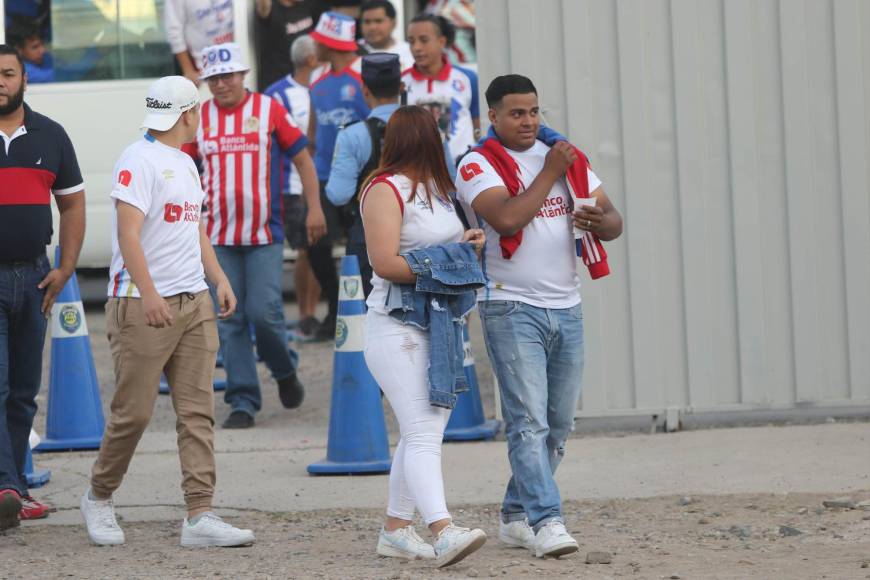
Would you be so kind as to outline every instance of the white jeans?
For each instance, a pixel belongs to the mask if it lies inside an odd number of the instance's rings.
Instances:
[[[398,420],[401,437],[393,458],[389,481],[388,516],[413,521],[415,505],[426,525],[450,517],[445,499],[441,463],[441,449],[444,431],[450,415],[450,410],[429,405],[429,333],[412,326],[405,326],[384,314],[368,310],[365,327],[365,359],[370,371],[386,396]]]

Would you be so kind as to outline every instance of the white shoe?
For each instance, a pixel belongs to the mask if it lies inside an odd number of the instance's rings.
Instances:
[[[460,561],[484,545],[486,541],[486,535],[482,530],[459,527],[450,522],[439,534],[434,543],[434,548],[437,567],[445,567]]]
[[[229,547],[249,545],[256,541],[252,530],[237,528],[225,522],[213,512],[205,512],[199,518],[196,523],[191,525],[185,517],[183,524],[181,536],[181,547],[206,547],[210,546]]]
[[[117,523],[112,500],[92,500],[89,496],[89,491],[86,491],[81,500],[80,507],[90,539],[96,545],[119,545],[124,544],[125,540],[124,532]]]
[[[434,548],[423,540],[416,532],[413,526],[409,525],[389,532],[382,528],[379,534],[377,549],[377,553],[382,556],[399,558],[411,560],[420,559],[435,559],[435,553]]]
[[[537,558],[552,557],[557,557],[575,552],[579,549],[577,542],[568,533],[563,523],[555,519],[549,521],[542,527],[538,531],[535,537],[535,554]]]
[[[503,543],[512,547],[525,548],[534,552],[536,547],[535,534],[532,528],[530,527],[527,519],[511,521],[505,524],[500,518],[499,527],[499,540]]]

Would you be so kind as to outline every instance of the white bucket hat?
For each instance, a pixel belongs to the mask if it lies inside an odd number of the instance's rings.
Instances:
[[[212,76],[223,74],[238,72],[245,72],[250,70],[248,66],[244,64],[242,57],[240,45],[233,43],[224,43],[207,47],[203,50],[201,60],[201,71],[200,80],[205,80]]]
[[[142,128],[162,131],[166,131],[172,128],[184,112],[193,108],[199,103],[199,91],[191,81],[181,76],[167,76],[159,79],[150,86],[145,101],[145,116],[142,122]]]
[[[352,18],[343,14],[335,12],[326,12],[321,15],[315,30],[310,33],[310,36],[317,42],[335,50],[347,52],[351,52],[355,51],[359,48],[355,40],[356,28],[356,21]]]

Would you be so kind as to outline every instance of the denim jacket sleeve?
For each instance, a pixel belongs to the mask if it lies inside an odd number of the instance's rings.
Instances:
[[[430,343],[440,347],[430,349],[429,379],[430,385],[430,404],[453,409],[458,393],[468,389],[468,384],[464,372],[464,343],[462,330],[465,323],[464,318],[474,307],[476,300],[475,290],[484,286],[485,280],[476,254],[469,243],[453,243],[415,250],[402,254],[417,277],[416,284],[391,284],[387,296],[386,305],[391,317],[403,323],[430,330]]]

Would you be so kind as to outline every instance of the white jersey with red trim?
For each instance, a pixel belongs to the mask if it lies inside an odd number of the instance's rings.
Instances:
[[[400,237],[399,254],[422,248],[461,241],[464,233],[464,226],[456,213],[453,202],[433,194],[431,204],[427,197],[424,185],[419,184],[412,200],[408,201],[411,196],[412,181],[403,175],[388,175],[384,174],[374,179],[362,194],[361,207],[371,187],[378,183],[385,183],[391,187],[402,211],[402,222]],[[372,291],[366,301],[369,308],[378,312],[387,313],[385,305],[389,283],[373,273],[372,282]]]
[[[272,138],[291,158],[307,145],[307,140],[285,108],[273,98],[257,93],[248,93],[245,99],[233,109],[222,108],[212,99],[203,104],[200,128],[191,154],[203,160],[203,187],[207,196],[207,206],[204,214],[209,238],[214,245],[245,246],[284,242],[281,191],[271,192],[270,162]]]
[[[132,205],[145,215],[140,234],[140,242],[148,269],[156,290],[163,298],[186,292],[196,293],[207,289],[201,256],[199,220],[204,197],[196,167],[188,155],[177,149],[159,142],[147,133],[144,138],[127,147],[116,164],[111,199]],[[125,265],[118,240],[117,221],[117,203],[112,204],[112,256],[108,296],[140,298],[140,293]]]
[[[475,144],[473,120],[479,118],[478,76],[473,71],[452,65],[444,58],[442,70],[434,77],[425,76],[414,67],[405,71],[402,77],[407,93],[407,104],[424,107],[434,115],[452,156],[454,161]]]

